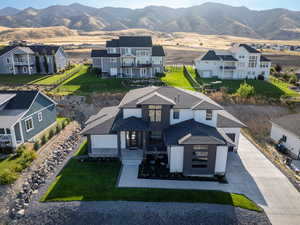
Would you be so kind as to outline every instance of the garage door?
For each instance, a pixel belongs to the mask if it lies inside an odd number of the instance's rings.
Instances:
[[[110,71],[110,75],[112,76],[116,76],[117,74],[117,68],[111,68]]]

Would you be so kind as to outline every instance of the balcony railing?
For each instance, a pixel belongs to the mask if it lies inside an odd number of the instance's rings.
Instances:
[[[9,142],[11,143],[12,139],[12,138],[11,134],[0,134],[0,142],[4,143]]]
[[[152,65],[152,63],[138,63],[136,66],[140,68],[145,67],[151,67]]]
[[[236,66],[223,66],[225,67],[221,66],[220,65],[220,69],[223,69],[224,67],[224,70],[235,70],[236,68]]]
[[[133,63],[122,63],[121,67],[133,67],[136,65]]]

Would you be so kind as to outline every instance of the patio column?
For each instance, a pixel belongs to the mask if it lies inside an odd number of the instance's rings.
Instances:
[[[10,127],[11,138],[12,142],[12,147],[15,148],[17,147],[17,143],[15,133],[14,126]]]
[[[29,54],[27,54],[27,58],[28,68],[29,75],[31,75],[30,63],[30,59]]]
[[[13,72],[13,74],[16,75],[15,66],[14,57],[13,53],[11,58],[12,58]]]
[[[118,145],[117,143],[118,147],[118,157],[121,158],[122,157],[121,144],[121,138],[120,131],[118,131],[117,137],[117,141]]]

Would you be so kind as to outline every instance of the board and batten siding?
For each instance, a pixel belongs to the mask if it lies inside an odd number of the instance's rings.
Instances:
[[[118,140],[117,135],[91,135],[91,145],[92,149],[116,149],[118,146]]]
[[[271,134],[271,139],[276,142],[280,142],[278,141],[285,135],[287,138],[286,142],[281,143],[289,150],[293,157],[300,159],[300,137],[291,132],[290,132],[274,123],[272,123]]]
[[[142,116],[142,110],[139,108],[124,108],[123,111],[123,118],[125,119],[130,117],[134,117],[141,118]]]
[[[179,109],[179,117],[178,119],[174,119],[173,115],[174,109],[171,109],[170,112],[170,125],[176,124],[184,121],[189,120],[194,118],[194,113],[192,109]]]
[[[217,146],[216,156],[215,167],[215,174],[225,175],[227,161],[228,147],[226,146]]]
[[[170,172],[173,173],[182,173],[183,171],[183,167],[184,151],[184,147],[182,146],[169,146],[168,149],[169,162],[170,168]]]
[[[56,115],[57,117],[56,107],[54,103],[41,94],[39,93],[34,102],[31,106],[27,113],[23,117],[21,120],[21,124],[24,141],[26,141],[30,140],[43,131],[52,125],[56,122]],[[32,129],[28,131],[26,129],[25,121],[30,118],[32,118],[33,124],[33,129]],[[42,120],[40,121],[39,122],[38,115],[40,112],[42,115]]]

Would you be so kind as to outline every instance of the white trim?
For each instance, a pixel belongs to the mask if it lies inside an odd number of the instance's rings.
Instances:
[[[21,135],[22,143],[24,143],[24,138],[22,126],[22,122],[20,120],[19,123],[20,133]],[[15,126],[14,124],[13,128]]]
[[[55,127],[53,126],[57,124],[57,123],[56,119],[54,122],[44,129],[37,134],[32,137],[33,138],[28,139],[28,141],[36,140],[34,139],[38,136],[39,136],[44,132],[46,131],[44,130],[47,130],[51,127]]]
[[[39,113],[38,111],[38,121],[41,122],[43,121],[43,115],[41,110]]]
[[[39,95],[40,94],[46,98],[50,101],[54,103],[56,105],[57,105],[59,104],[45,94],[43,92],[39,91]],[[34,100],[35,100],[35,99],[34,98]]]
[[[34,118],[30,117],[24,121],[25,123],[25,129],[27,133],[33,130],[34,128],[33,119]],[[28,129],[27,130],[27,126],[26,122],[28,121],[31,120],[32,122],[32,128]]]
[[[44,111],[44,110],[53,106],[55,106],[55,104],[51,104],[53,105],[50,105],[39,110],[34,112],[34,113],[31,114],[21,119],[22,121],[28,118],[29,117],[30,117],[40,112]]]

